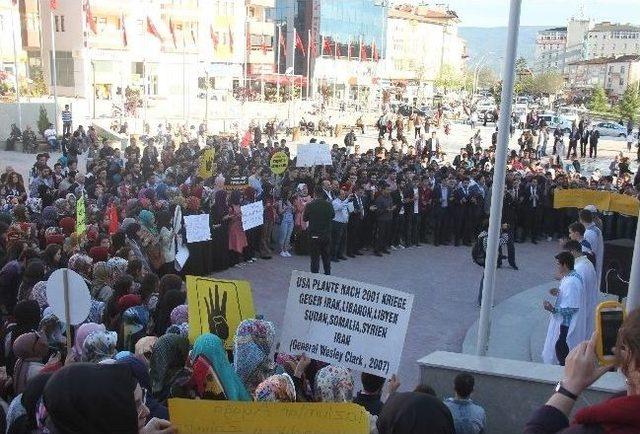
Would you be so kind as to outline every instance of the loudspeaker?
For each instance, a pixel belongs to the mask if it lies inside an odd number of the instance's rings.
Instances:
[[[633,252],[634,240],[628,239],[617,239],[604,242],[603,265],[601,287],[602,291],[618,296],[620,301],[627,296],[628,290],[632,259]]]

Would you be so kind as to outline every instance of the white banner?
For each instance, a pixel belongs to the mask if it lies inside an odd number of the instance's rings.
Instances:
[[[262,201],[257,201],[247,205],[241,206],[241,213],[243,229],[245,231],[261,225],[265,222],[263,221],[264,215],[264,209]]]
[[[187,242],[191,243],[211,240],[211,234],[209,222],[209,214],[199,214],[195,215],[183,216],[185,225]]]
[[[331,148],[329,144],[323,143],[310,143],[308,144],[299,144],[297,148],[296,163],[296,167],[311,167],[317,165],[332,165]]]
[[[291,354],[305,354],[310,358],[388,378],[398,370],[413,302],[413,294],[341,278],[297,271],[292,272],[280,344],[280,351]]]

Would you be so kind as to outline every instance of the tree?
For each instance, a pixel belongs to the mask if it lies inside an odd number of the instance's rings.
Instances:
[[[564,79],[562,75],[555,71],[546,71],[535,76],[531,84],[531,93],[539,95],[554,95],[560,92],[564,86]]]
[[[460,88],[464,84],[462,75],[457,72],[451,65],[445,63],[442,67],[438,76],[435,81],[435,86],[444,90],[446,94],[447,90]]]
[[[638,90],[639,83],[635,83],[633,84],[629,84],[618,104],[617,109],[623,119],[629,120],[633,123],[638,116],[640,112],[640,93]]]
[[[477,82],[478,88],[483,88],[490,89],[498,82],[498,78],[494,69],[485,66],[479,69],[477,75]]]
[[[522,57],[516,58],[515,69],[517,75],[521,75],[523,73],[527,70],[527,63],[525,58]]]
[[[45,133],[43,132],[48,128],[51,123],[48,117],[48,115],[46,109],[41,104],[39,111],[39,117],[37,123],[37,128],[41,135]]]
[[[597,112],[606,112],[610,109],[607,96],[603,87],[599,87],[595,89],[595,90],[591,98],[588,106],[590,110]]]

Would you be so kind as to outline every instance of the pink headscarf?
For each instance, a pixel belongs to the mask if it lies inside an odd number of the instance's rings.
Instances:
[[[78,329],[76,333],[76,337],[73,348],[73,353],[77,361],[81,359],[83,345],[88,335],[96,331],[106,331],[106,327],[102,324],[92,323],[86,323],[81,325]]]

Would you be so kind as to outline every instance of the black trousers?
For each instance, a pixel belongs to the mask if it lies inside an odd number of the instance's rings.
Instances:
[[[352,214],[349,219],[347,227],[347,232],[346,249],[347,255],[353,255],[355,252],[360,250],[362,246],[361,236],[362,228],[362,221],[360,215]]]
[[[314,235],[310,236],[310,250],[311,262],[310,269],[312,273],[319,273],[319,266],[320,258],[322,259],[324,274],[329,276],[331,273],[331,256],[330,252],[331,242],[331,236],[327,234],[325,235]]]
[[[507,249],[507,259],[510,266],[516,267],[515,254],[515,245],[512,237],[511,236],[506,245]],[[498,266],[502,265],[503,254],[502,247],[500,245],[498,255]]]
[[[572,153],[572,149],[573,149],[573,153],[577,154],[577,141],[573,140],[570,140],[569,143],[568,147],[567,156],[566,158],[568,159],[570,158]]]
[[[589,157],[592,158],[596,158],[597,156],[597,142],[595,143],[590,143],[589,146]]]
[[[347,224],[335,221],[332,221],[332,255],[334,259],[342,256],[344,247],[347,235]]]
[[[443,208],[438,206],[433,209],[434,223],[434,246],[444,242],[448,243],[450,240],[450,230],[451,226],[450,221],[451,216],[450,212],[450,208]]]
[[[532,241],[536,241],[540,235],[540,223],[542,219],[542,206],[538,206],[534,208],[528,206],[525,211],[525,233],[523,237],[523,240],[530,236]]]
[[[71,122],[63,122],[63,136],[66,136],[67,134],[71,134],[72,124]]]
[[[374,248],[375,252],[380,252],[388,249],[389,245],[390,232],[392,223],[391,221],[377,221],[376,228]]]
[[[559,362],[559,366],[564,366],[566,358],[569,353],[569,349],[567,341],[566,342],[569,326],[560,325],[560,332],[559,337],[555,345],[556,356]]]

